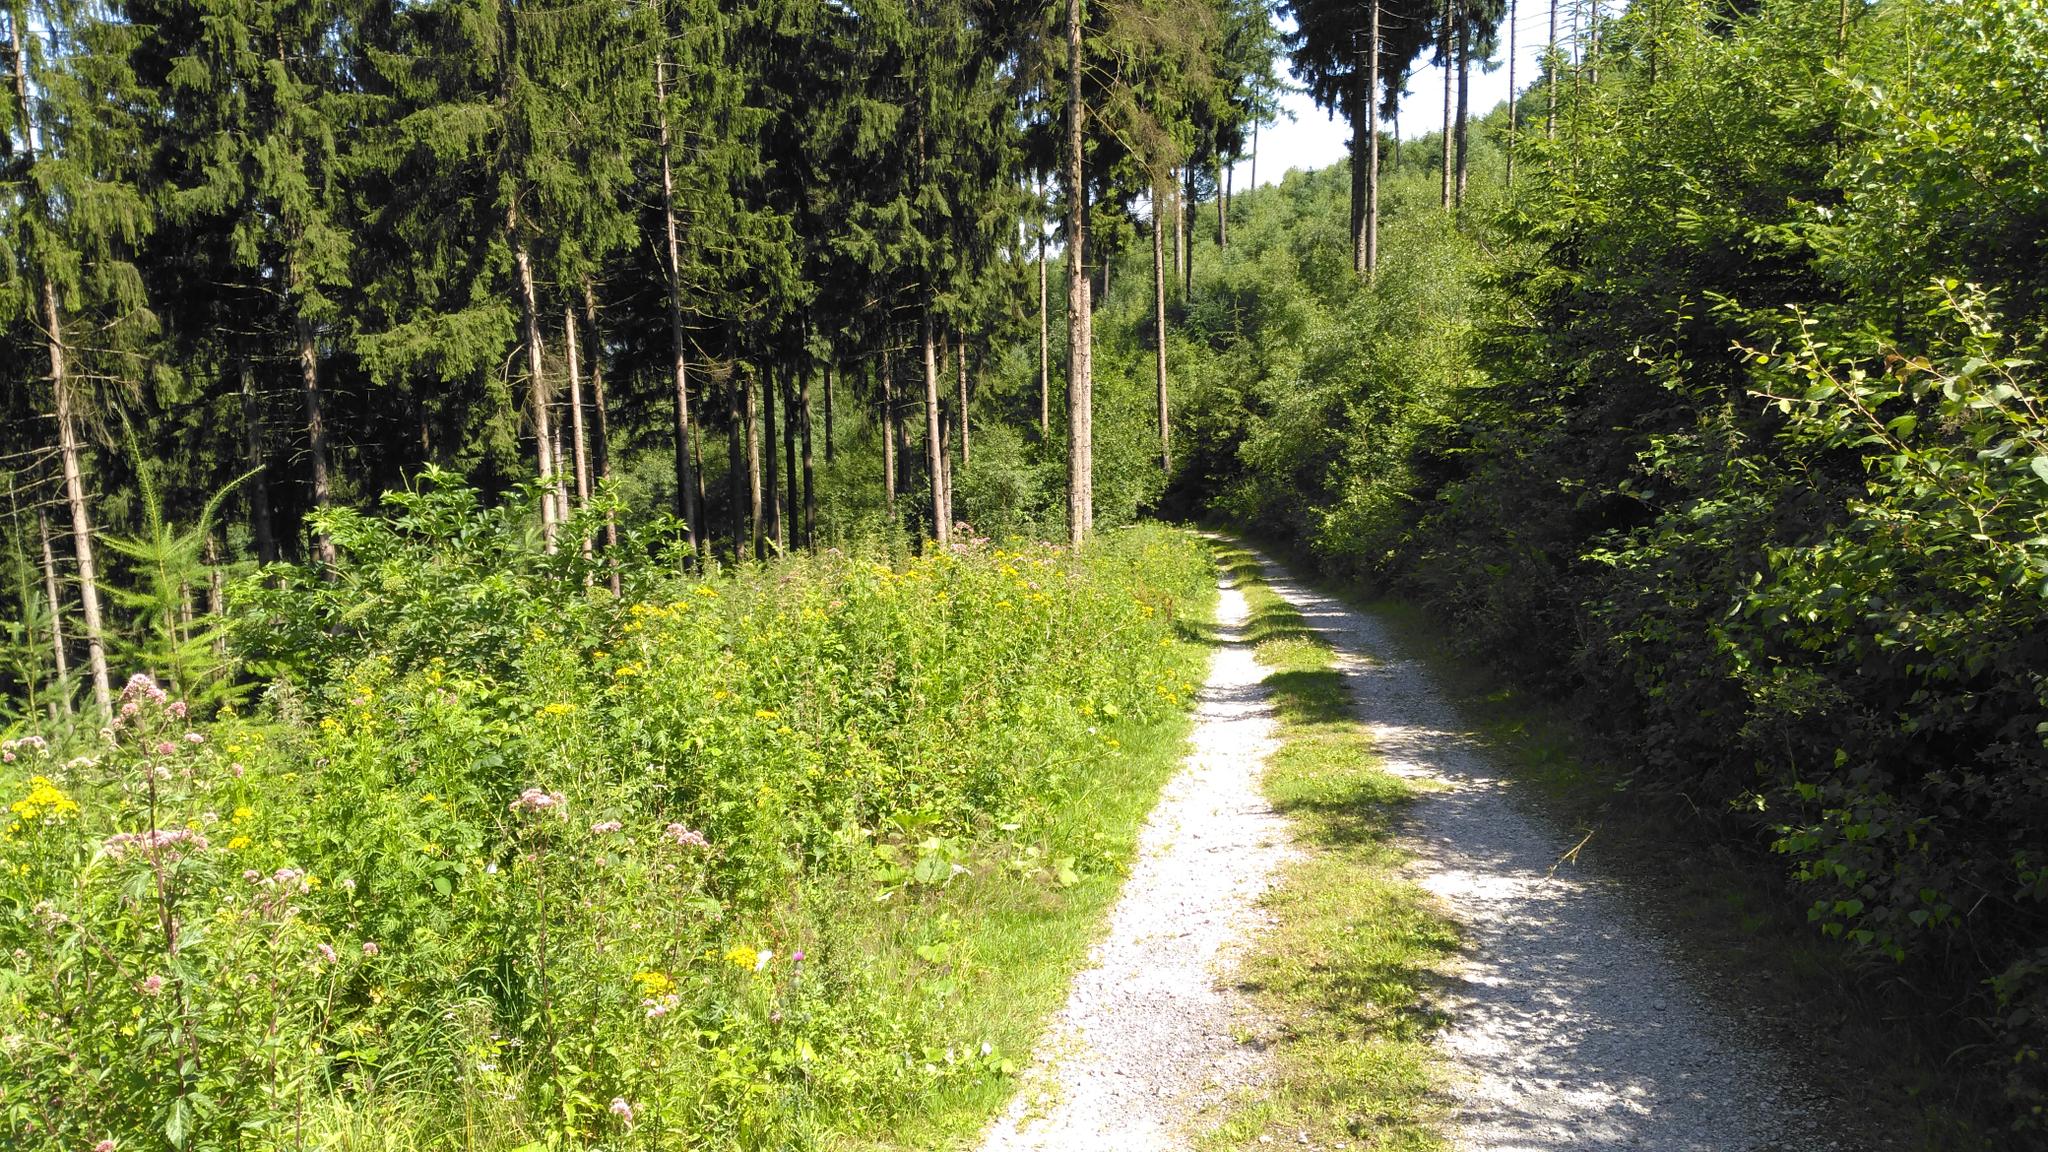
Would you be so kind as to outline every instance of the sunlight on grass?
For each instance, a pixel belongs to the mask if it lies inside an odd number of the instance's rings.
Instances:
[[[1253,613],[1248,638],[1267,667],[1282,743],[1262,781],[1267,798],[1292,822],[1299,855],[1264,902],[1275,923],[1243,958],[1238,978],[1268,1020],[1264,1033],[1247,1040],[1268,1047],[1274,1066],[1268,1083],[1231,1101],[1201,1135],[1204,1148],[1256,1147],[1263,1136],[1279,1143],[1406,1152],[1444,1149],[1439,1071],[1429,1041],[1445,1019],[1428,1004],[1438,971],[1459,947],[1454,927],[1424,892],[1400,875],[1405,856],[1394,840],[1394,823],[1415,786],[1381,770],[1327,642],[1262,582],[1250,553],[1224,545],[1221,561],[1243,589]]]

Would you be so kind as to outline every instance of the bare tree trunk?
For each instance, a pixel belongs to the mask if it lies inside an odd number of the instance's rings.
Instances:
[[[1037,262],[1039,301],[1039,426],[1042,439],[1049,436],[1049,321],[1048,276],[1045,252],[1045,239],[1041,220]]]
[[[802,466],[804,511],[803,519],[805,544],[815,553],[816,548],[816,502],[811,409],[812,405],[809,378],[807,374],[800,379],[799,409],[801,421]],[[829,361],[823,368],[824,387],[828,415],[830,410],[830,381],[831,371]],[[828,432],[827,451],[829,456],[830,449]]]
[[[1191,187],[1191,181],[1184,181],[1181,173],[1176,173],[1174,181],[1173,207],[1175,235],[1174,280],[1178,283],[1185,272],[1187,260],[1187,201],[1189,197],[1183,194],[1183,185]]]
[[[1457,29],[1457,87],[1455,141],[1456,179],[1453,205],[1461,209],[1467,191],[1469,168],[1469,78],[1471,26],[1469,22],[1461,19]]]
[[[883,430],[884,478],[887,507],[892,517],[895,516],[899,483],[899,456],[902,434],[897,409],[893,376],[893,364],[891,350],[885,344],[880,357],[880,388],[884,423]]]
[[[824,459],[828,466],[834,462],[834,397],[833,366],[831,361],[827,360],[822,370],[823,411],[824,421]],[[809,432],[808,408],[807,404],[806,434]]]
[[[1081,0],[1067,0],[1068,84],[1066,119],[1066,177],[1069,215],[1068,260],[1069,333],[1068,405],[1069,409],[1068,511],[1070,544],[1078,548],[1092,531],[1092,452],[1091,303],[1085,267],[1086,229],[1083,134]]]
[[[69,677],[69,662],[65,644],[62,619],[63,611],[48,518],[42,509],[38,507],[37,514],[40,539],[45,593],[51,616],[51,636],[60,703],[64,714],[71,715],[73,711]]]
[[[311,323],[303,316],[296,318],[294,325],[302,389],[307,418],[309,454],[312,473],[312,500],[316,511],[326,511],[332,504],[329,444],[324,418],[324,401],[319,377],[317,353]],[[331,538],[324,533],[316,533],[313,539],[315,558],[323,566],[331,569],[338,562]]]
[[[1183,281],[1183,298],[1188,299],[1192,297],[1194,217],[1197,205],[1194,170],[1191,164],[1183,167],[1183,193],[1180,198],[1182,211],[1180,215],[1185,229],[1184,260],[1181,270]]]
[[[1373,0],[1370,19],[1370,61],[1368,73],[1368,88],[1364,113],[1367,130],[1367,138],[1363,256],[1365,273],[1369,283],[1376,279],[1378,253],[1380,162],[1379,135],[1381,24],[1382,7],[1381,0]]]
[[[686,343],[682,309],[682,282],[672,166],[672,144],[666,111],[667,91],[664,62],[656,61],[656,84],[666,256],[669,279],[667,298],[671,336],[671,363],[674,391],[676,473],[678,514],[684,519],[692,550],[701,557],[708,547],[708,536],[701,523],[701,502],[696,499],[698,487],[692,457]]]
[[[555,539],[559,515],[554,500],[556,463],[553,454],[553,438],[550,414],[550,396],[545,381],[544,354],[537,297],[529,252],[519,233],[516,208],[510,208],[507,215],[507,234],[513,244],[518,289],[523,319],[524,340],[530,380],[529,401],[535,436],[542,505],[543,533],[546,551],[552,554],[556,549]]]
[[[733,555],[735,563],[743,561],[746,555],[748,526],[747,515],[747,453],[743,444],[747,431],[746,401],[743,397],[744,379],[742,371],[735,365],[727,387],[728,408],[728,475],[732,521]]]
[[[935,539],[942,547],[950,542],[950,515],[945,488],[945,463],[935,334],[931,316],[928,309],[922,319],[922,338],[924,367],[927,462]]]
[[[956,337],[959,415],[960,463],[965,468],[971,461],[971,447],[968,348],[967,339],[962,335]]]
[[[40,288],[59,438],[63,477],[71,518],[82,612],[95,700],[104,721],[113,718],[104,630],[99,601],[92,524],[82,476],[81,454],[62,334],[61,317],[53,284],[45,276]]]
[[[778,442],[779,371],[772,367],[763,372],[759,388],[762,423],[763,467],[761,485],[763,490],[764,532],[770,552],[779,553],[783,550],[779,457],[781,448]]]
[[[268,565],[278,559],[267,476],[267,455],[264,444],[264,428],[256,388],[254,367],[245,358],[239,365],[242,415],[244,419],[246,466],[251,473],[250,505],[252,538],[259,562]]]
[[[1444,0],[1442,8],[1443,21],[1439,48],[1444,71],[1444,111],[1442,131],[1441,182],[1441,206],[1446,213],[1453,208],[1454,163],[1454,123],[1455,68],[1451,27],[1452,17],[1452,0]]]
[[[767,542],[764,533],[760,414],[758,389],[751,371],[742,374],[746,429],[746,458],[751,537],[754,555],[757,560],[765,560],[767,556]]]
[[[576,318],[572,307],[564,306],[565,348],[570,387],[570,413],[571,449],[577,509],[586,508],[590,502],[591,486],[584,412],[584,404]],[[586,540],[585,551],[590,549]]]
[[[1166,326],[1165,233],[1166,221],[1161,209],[1166,207],[1167,199],[1159,185],[1155,184],[1152,234],[1156,361],[1157,415],[1161,468],[1163,473],[1170,473],[1171,465]]]
[[[591,340],[590,373],[594,427],[592,471],[598,485],[611,478],[607,407],[604,387],[603,358],[603,341],[599,327],[595,293],[589,281],[585,280],[583,287],[585,322]],[[615,597],[621,593],[621,577],[616,550],[618,542],[616,517],[608,508],[606,514],[605,535],[611,591]]]
[[[1227,170],[1219,138],[1213,159],[1216,194],[1215,202],[1218,214],[1217,238],[1220,253],[1227,247]]]
[[[224,610],[224,581],[219,547],[214,537],[210,534],[206,537],[204,558],[208,568],[208,586],[207,613],[213,619],[219,622]],[[226,636],[224,631],[217,629],[211,646],[215,659],[223,659],[227,656]]]
[[[1248,184],[1251,190],[1255,191],[1257,187],[1256,172],[1261,115],[1257,110],[1257,96],[1255,95],[1254,107],[1255,109],[1252,121],[1252,133]]]
[[[801,420],[796,410],[798,381],[804,374],[803,369],[786,370],[781,389],[783,410],[782,415],[784,466],[783,470],[785,498],[783,513],[787,529],[787,548],[793,552],[801,546],[801,499],[797,449]]]
[[[1546,117],[1546,138],[1555,139],[1558,104],[1558,73],[1557,44],[1558,0],[1549,0],[1548,47],[1546,55],[1548,106]]]

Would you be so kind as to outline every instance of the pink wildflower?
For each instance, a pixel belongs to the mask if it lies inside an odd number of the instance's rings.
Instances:
[[[620,1119],[623,1124],[629,1131],[633,1124],[634,1113],[631,1105],[622,1097],[615,1097],[610,1103],[608,1111]]]
[[[185,734],[184,739],[187,743],[196,745],[205,743],[205,735],[197,731],[189,731]]]
[[[603,835],[619,831],[623,828],[622,823],[616,820],[608,820],[593,824],[590,829],[593,834]]]
[[[101,1140],[94,1145],[93,1152],[115,1152],[116,1143],[112,1138]]]
[[[140,990],[144,995],[153,996],[159,995],[165,982],[161,975],[153,974],[143,980],[140,985]]]
[[[187,715],[188,710],[185,702],[181,700],[179,701],[173,701],[167,708],[168,713],[175,718],[180,719],[184,719]]]
[[[177,855],[182,849],[204,850],[210,846],[206,837],[196,831],[186,828],[172,828],[146,832],[114,834],[102,844],[113,855],[124,855],[131,850],[139,850],[151,857],[161,854]]]
[[[793,964],[801,964],[805,958],[805,953],[803,949],[799,948],[794,951],[791,956],[791,960]]]
[[[333,964],[338,961],[337,954],[330,944],[323,942],[317,945],[317,949],[325,963]]]
[[[379,955],[380,951],[379,945],[374,941],[366,941],[362,946],[362,953],[367,958],[373,958]]]
[[[139,711],[139,707],[134,701],[130,700],[125,702],[121,705],[120,712],[124,718],[133,718]]]
[[[680,823],[671,822],[664,828],[663,836],[681,847],[708,847],[708,842],[701,832],[691,829]]]
[[[548,792],[538,787],[528,787],[522,791],[519,797],[508,806],[511,812],[523,814],[537,814],[553,811],[560,819],[567,819],[567,797],[561,792]]]
[[[160,741],[155,746],[154,750],[157,755],[170,755],[176,752],[176,745],[169,741]]]

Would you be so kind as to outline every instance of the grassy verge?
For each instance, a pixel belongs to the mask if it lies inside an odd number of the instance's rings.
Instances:
[[[1275,923],[1243,959],[1239,976],[1261,1010],[1270,1031],[1251,1040],[1269,1047],[1273,1073],[1261,1089],[1232,1101],[1203,1134],[1205,1148],[1254,1147],[1265,1136],[1278,1143],[1414,1152],[1444,1148],[1430,1038],[1443,1019],[1426,1005],[1437,971],[1458,946],[1455,930],[1427,895],[1400,874],[1404,856],[1394,839],[1394,823],[1415,786],[1380,769],[1366,732],[1353,716],[1350,694],[1326,644],[1296,611],[1263,583],[1251,554],[1228,545],[1219,547],[1221,561],[1244,589],[1251,611],[1248,636],[1268,674],[1279,723],[1280,746],[1262,781],[1266,796],[1293,824],[1299,854],[1264,902]]]
[[[871,886],[850,882],[819,901],[806,918],[809,930],[830,941],[836,955],[870,957],[868,975],[890,1013],[923,1019],[926,1034],[959,1038],[959,1044],[926,1052],[930,1061],[973,1059],[988,1045],[983,1076],[940,1078],[929,1095],[876,1130],[845,1132],[820,1141],[828,1149],[914,1149],[968,1147],[1011,1096],[1049,1015],[1059,1007],[1121,888],[1142,824],[1183,757],[1191,719],[1185,711],[1163,720],[1104,727],[1107,757],[1043,815],[1047,845],[1088,845],[1093,860],[1079,861],[1071,883],[1052,887],[1026,868],[1063,866],[1048,848],[992,840],[981,846],[968,872],[938,892],[910,904],[875,901]],[[1182,640],[1186,683],[1199,684],[1208,652],[1202,642]]]

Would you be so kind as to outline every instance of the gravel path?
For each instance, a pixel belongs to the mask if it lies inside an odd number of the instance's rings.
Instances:
[[[1257,1079],[1258,1053],[1237,1041],[1248,1009],[1220,977],[1219,954],[1263,922],[1257,902],[1288,853],[1286,823],[1268,807],[1258,788],[1258,775],[1274,746],[1272,713],[1253,654],[1240,638],[1247,607],[1240,591],[1224,588],[1217,615],[1223,638],[1197,702],[1190,752],[1141,832],[1136,860],[1112,915],[1106,939],[1091,952],[1091,966],[1079,975],[1014,1103],[981,1143],[985,1152],[1161,1152],[1182,1147],[1178,1129],[1201,1107]]]
[[[1633,925],[1621,893],[1556,864],[1571,844],[1518,810],[1482,751],[1463,735],[1451,708],[1420,665],[1402,659],[1380,621],[1296,584],[1267,561],[1268,582],[1336,646],[1364,721],[1390,771],[1440,785],[1412,807],[1409,833],[1417,882],[1440,898],[1462,926],[1468,948],[1447,1006],[1453,1021],[1439,1041],[1452,1070],[1457,1146],[1469,1152],[1557,1152],[1610,1149],[1650,1152],[1737,1152],[1831,1147],[1775,1060],[1741,1038],[1734,1004],[1704,999],[1662,944]]]

